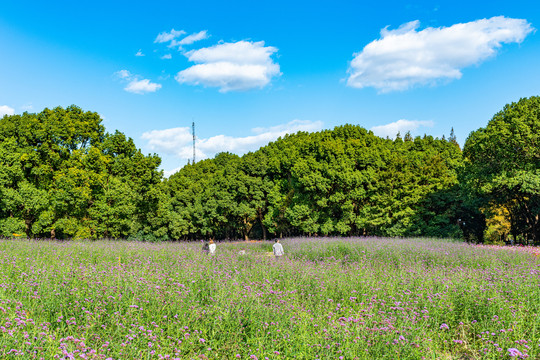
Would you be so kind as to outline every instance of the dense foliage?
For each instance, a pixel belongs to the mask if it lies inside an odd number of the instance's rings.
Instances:
[[[222,153],[215,158],[186,166],[167,180],[164,185],[170,199],[169,215],[181,226],[170,227],[171,237],[192,237],[205,236],[223,238],[256,236],[254,237],[304,235],[373,235],[396,236],[417,235],[450,236],[459,232],[454,207],[449,206],[453,199],[445,194],[457,185],[457,173],[461,165],[461,151],[455,142],[435,139],[430,136],[392,140],[380,138],[358,126],[347,125],[316,133],[299,133],[285,137],[243,157]]]
[[[486,127],[471,133],[465,144],[464,151],[466,169],[464,183],[468,183],[475,192],[477,197],[483,197],[488,204],[487,210],[495,215],[505,214],[511,224],[503,231],[508,231],[516,238],[522,237],[540,244],[540,97],[531,97],[505,106],[503,110],[496,114]]]
[[[485,236],[504,241],[510,233],[516,241],[533,240],[540,243],[540,147],[540,99],[533,97],[507,106],[490,121],[487,127],[472,133],[467,140],[463,154],[452,133],[449,138],[399,136],[394,140],[381,138],[359,126],[346,125],[319,132],[288,135],[242,157],[227,153],[186,166],[168,179],[163,179],[158,155],[143,155],[133,142],[120,132],[106,133],[98,114],[84,111],[77,107],[46,109],[42,113],[5,116],[0,121],[0,237],[24,233],[27,237],[78,238],[135,238],[149,240],[214,238],[266,238],[282,236],[321,236],[340,235],[463,237],[468,240],[481,241]]]
[[[0,234],[6,236],[14,234],[25,234],[29,237],[88,238],[113,237],[118,238],[151,231],[149,215],[156,200],[154,192],[161,180],[161,174],[157,169],[161,160],[156,156],[144,156],[132,141],[119,132],[112,134],[105,133],[98,113],[85,112],[73,105],[65,109],[59,107],[52,110],[46,109],[42,113],[5,116],[0,122]]]

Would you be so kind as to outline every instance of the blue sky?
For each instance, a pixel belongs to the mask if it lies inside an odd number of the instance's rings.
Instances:
[[[227,151],[240,154],[252,151],[286,133],[300,130],[313,131],[348,123],[360,125],[382,136],[409,131],[414,135],[448,136],[452,127],[462,145],[470,132],[486,125],[490,118],[508,102],[540,94],[540,34],[536,30],[540,25],[540,3],[536,1],[493,1],[476,5],[469,1],[412,2],[390,1],[365,5],[357,1],[316,2],[312,1],[203,1],[195,2],[161,1],[138,3],[130,1],[56,2],[0,0],[0,114],[38,112],[47,107],[75,105],[101,114],[108,131],[120,130],[130,136],[145,153],[159,153],[166,175],[186,164],[191,155],[191,121],[196,123],[198,158],[213,157],[216,152]]]

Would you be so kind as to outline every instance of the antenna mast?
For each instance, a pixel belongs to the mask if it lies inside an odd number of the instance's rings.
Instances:
[[[192,128],[193,142],[193,164],[195,164],[196,160],[196,151],[195,142],[196,138],[195,133],[195,124],[193,120],[192,124]]]

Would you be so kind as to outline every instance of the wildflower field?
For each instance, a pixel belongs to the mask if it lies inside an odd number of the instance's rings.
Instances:
[[[0,240],[0,359],[358,359],[498,359],[523,358],[540,359],[540,259],[532,248],[488,247],[441,240],[361,238],[347,239],[317,239],[284,239],[285,257],[276,261],[270,254],[272,243],[219,243],[216,256],[203,255],[200,243],[155,243],[96,241],[67,242]]]

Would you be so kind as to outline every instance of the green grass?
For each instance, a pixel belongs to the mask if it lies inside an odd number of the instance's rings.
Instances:
[[[539,358],[540,262],[533,248],[522,249],[474,246],[450,241],[419,239],[368,239],[284,239],[286,257],[277,261],[266,253],[271,252],[272,243],[219,243],[216,256],[205,256],[200,250],[201,244],[169,243],[155,244],[132,242],[36,242],[20,240],[0,240],[0,358],[149,359],[266,359],[467,359],[491,359],[510,358],[508,349],[515,349],[533,359]],[[237,254],[244,248],[246,255]]]

